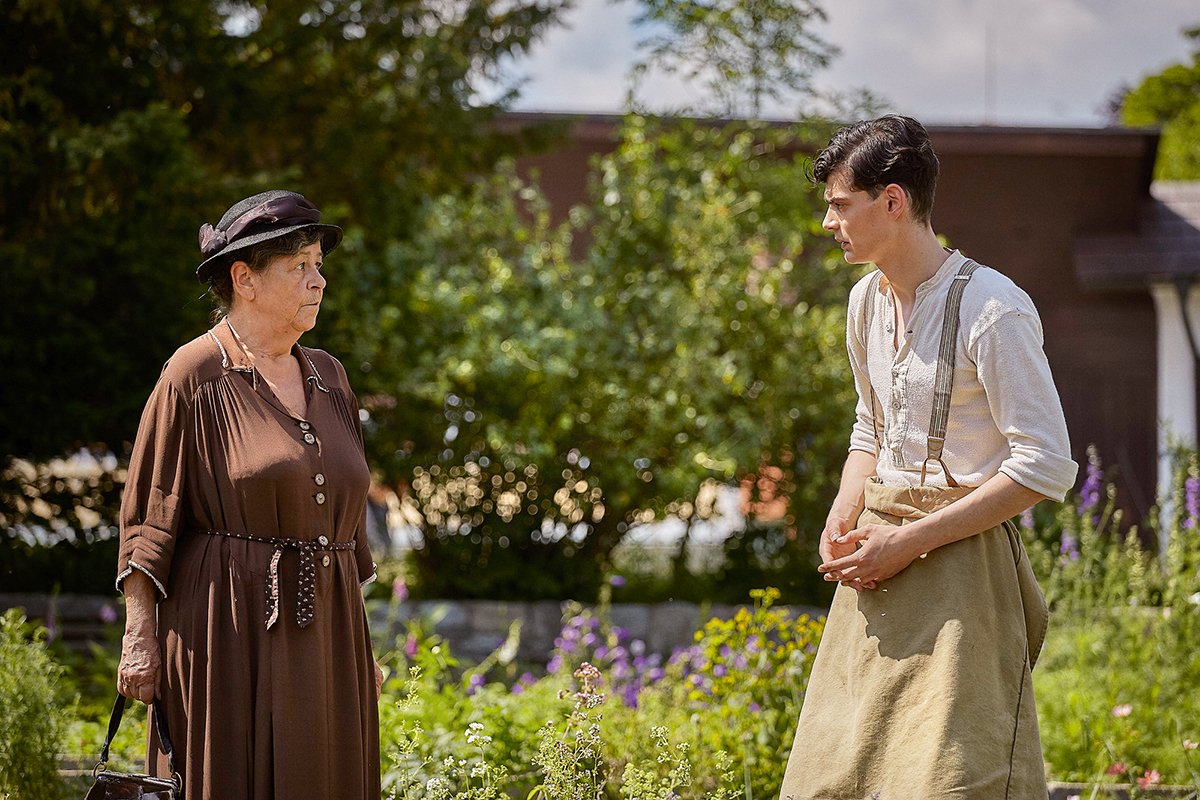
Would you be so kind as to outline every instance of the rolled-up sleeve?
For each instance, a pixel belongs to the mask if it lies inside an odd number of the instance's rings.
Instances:
[[[1060,401],[1043,348],[1043,336],[1040,321],[1033,309],[1012,309],[998,316],[976,336],[970,346],[995,424],[1009,442],[1009,453],[998,470],[1018,483],[1049,498],[1062,501],[1074,482],[1078,467],[1070,457],[1069,439]]]
[[[117,588],[122,591],[124,579],[136,568],[150,577],[163,597],[167,594],[169,572],[180,525],[189,426],[191,417],[190,404],[166,377],[160,379],[145,407],[137,433],[121,504]]]

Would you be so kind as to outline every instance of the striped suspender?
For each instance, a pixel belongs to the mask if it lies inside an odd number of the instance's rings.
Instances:
[[[946,302],[936,372],[933,404],[927,439],[927,456],[921,467],[921,486],[925,485],[929,461],[935,461],[941,466],[949,487],[958,488],[958,484],[946,466],[942,458],[948,422],[956,357],[956,344],[960,328],[960,310],[963,293],[972,274],[980,266],[969,258],[952,281]],[[876,272],[868,286],[864,315],[864,343],[872,327],[875,298],[878,288],[880,273]],[[873,433],[878,451],[882,453],[882,443],[876,413],[878,402],[868,370],[868,384],[870,392]]]
[[[958,484],[942,459],[950,407],[956,356],[956,344],[960,327],[960,310],[963,293],[972,274],[980,266],[969,258],[952,281],[946,302],[936,372],[934,398],[927,440],[927,457],[922,464],[921,485],[925,484],[927,468],[931,460],[936,460],[941,467],[949,486],[957,488]]]

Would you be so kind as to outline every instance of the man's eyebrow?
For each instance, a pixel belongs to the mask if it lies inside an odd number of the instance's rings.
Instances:
[[[827,203],[838,202],[844,202],[847,200],[847,196],[839,193],[837,194],[831,194],[828,190],[824,194],[824,199]]]

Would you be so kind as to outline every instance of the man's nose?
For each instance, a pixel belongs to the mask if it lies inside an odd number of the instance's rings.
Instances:
[[[822,223],[822,227],[827,230],[832,231],[837,228],[837,222],[832,210],[828,208]]]

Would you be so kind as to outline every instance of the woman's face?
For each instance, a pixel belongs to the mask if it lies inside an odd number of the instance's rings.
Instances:
[[[303,248],[294,254],[275,258],[260,273],[250,273],[255,290],[253,302],[247,304],[247,309],[258,315],[273,328],[301,333],[311,330],[315,324],[326,283],[321,271],[323,256],[321,244],[317,242]]]

